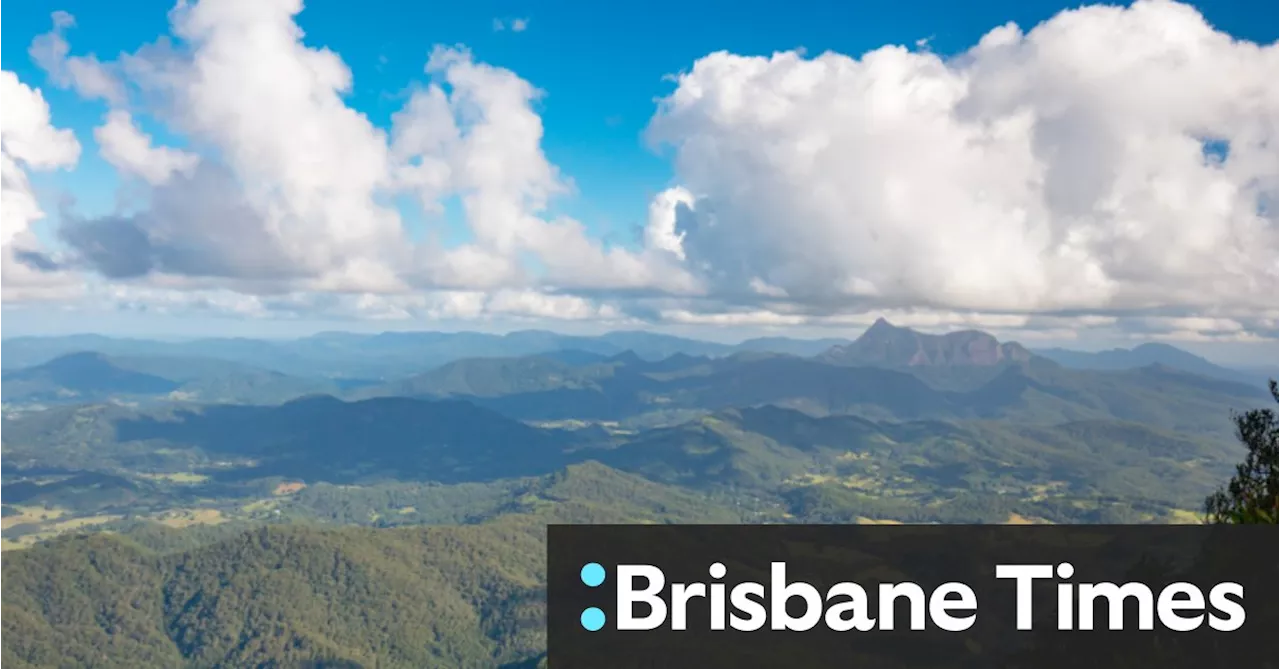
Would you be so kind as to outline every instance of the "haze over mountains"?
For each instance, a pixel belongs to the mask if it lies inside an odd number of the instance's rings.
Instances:
[[[10,2],[0,86],[0,289],[8,333],[137,332],[5,338],[0,343],[0,663],[7,669],[547,669],[548,524],[1196,524],[1208,520],[1273,520],[1275,431],[1280,220],[1280,66],[1276,6],[1259,2],[955,3],[760,2],[726,17],[724,3],[354,3],[292,0]],[[979,626],[936,643],[914,634],[901,657],[878,657],[886,636],[853,634],[846,666],[1106,666],[1173,667],[1200,638],[1167,630],[1106,643],[1047,644],[1047,656],[1000,656],[1028,639]],[[860,580],[876,557],[813,546],[824,564],[812,575]],[[739,666],[817,667],[803,647],[777,662],[725,636]],[[1147,543],[1161,555],[1118,577],[1169,581],[1163,542]],[[964,543],[911,546],[966,562]],[[603,666],[654,665],[644,648]],[[1226,654],[1241,647],[1216,636],[1205,643]],[[1214,566],[1208,551],[1185,567]]]
[[[881,317],[854,342],[833,347],[820,356],[823,361],[849,365],[864,364],[900,367],[988,367],[1011,363],[1028,362],[1033,355],[1019,344],[1011,342],[1001,343],[987,333],[970,330],[937,335],[924,334],[908,328],[896,327]]]
[[[52,667],[99,658],[105,666],[536,666],[543,654],[543,526],[548,522],[843,523],[1193,523],[1202,499],[1228,477],[1240,455],[1229,414],[1271,403],[1263,384],[1239,383],[1233,373],[1173,347],[1155,346],[1097,354],[1031,350],[978,331],[928,335],[881,320],[854,340],[761,339],[732,346],[640,332],[584,337],[530,331],[503,336],[462,333],[327,334],[291,341],[220,339],[173,343],[91,337],[6,339],[3,378],[4,661],[19,667]]]
[[[4,370],[33,366],[70,353],[92,351],[111,356],[149,356],[213,358],[243,363],[291,374],[380,378],[428,369],[453,360],[472,357],[512,357],[572,350],[609,357],[629,350],[646,359],[660,359],[679,353],[691,355],[725,355],[738,351],[771,351],[805,356],[819,353],[844,340],[803,340],[780,337],[745,341],[735,346],[640,331],[613,332],[594,337],[565,335],[539,330],[526,330],[500,335],[472,332],[389,332],[370,335],[330,332],[287,341],[234,338],[215,338],[177,342],[114,338],[92,335],[53,337],[17,337],[4,340]]]
[[[908,372],[942,389],[961,390],[991,381],[1009,364],[1045,368],[1050,361],[1067,368],[1117,371],[1157,365],[1218,379],[1257,384],[1259,375],[1224,368],[1167,344],[1146,344],[1133,348],[1092,353],[1061,349],[1031,350],[975,330],[933,335],[895,326],[881,319],[854,340],[765,338],[729,345],[645,332],[616,332],[594,337],[561,335],[543,331],[522,331],[503,335],[427,332],[370,334],[326,333],[295,340],[212,339],[176,342],[108,338],[92,335],[42,338],[22,337],[4,340],[4,397],[6,402],[87,401],[117,395],[211,402],[276,402],[309,394],[361,397],[378,392],[404,394],[486,394],[494,379],[479,381],[488,374],[506,377],[503,394],[510,394],[520,382],[544,390],[573,384],[561,379],[601,373],[601,366],[629,361],[658,364],[671,370],[715,363],[722,370],[728,362],[763,365],[761,355],[789,356],[831,365],[884,368]]]

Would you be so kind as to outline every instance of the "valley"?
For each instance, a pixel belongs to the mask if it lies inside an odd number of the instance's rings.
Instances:
[[[1068,366],[978,331],[931,336],[881,321],[853,342],[765,341],[731,347],[633,335],[541,343],[575,348],[479,357],[470,354],[504,340],[446,338],[436,366],[395,375],[357,339],[335,339],[332,364],[302,369],[314,342],[209,344],[199,351],[159,347],[150,356],[127,342],[106,341],[95,350],[61,353],[44,341],[45,361],[4,373],[3,441],[4,661],[39,668],[56,648],[74,657],[106,657],[98,666],[374,666],[535,666],[542,648],[543,528],[549,523],[695,523],[982,524],[1199,523],[1205,498],[1229,478],[1241,455],[1231,413],[1269,405],[1267,392],[1224,376],[1159,363],[1106,369]],[[428,345],[426,335],[394,337],[386,361]],[[352,602],[379,602],[377,611],[354,619]],[[388,376],[356,378],[319,370],[379,371]],[[91,620],[75,610],[112,611]]]
[[[256,379],[289,377],[239,363],[177,363],[167,356],[114,358],[100,352],[77,352],[5,375],[4,442],[5,550],[86,528],[231,526],[263,521],[307,520],[377,526],[468,522],[509,512],[500,502],[531,481],[588,464],[734,506],[773,522],[1002,522],[1012,517],[1047,522],[1171,522],[1192,519],[1204,496],[1228,474],[1235,455],[1228,412],[1264,401],[1266,395],[1242,384],[1161,365],[1108,370],[1068,368],[980,332],[930,336],[880,321],[854,343],[836,343],[811,358],[775,351],[691,346],[681,340],[653,337],[647,359],[632,351],[610,354],[609,339],[569,341],[578,348],[521,357],[462,358],[399,380],[351,385],[309,376],[290,383],[254,384]],[[214,386],[281,390],[282,401],[196,402],[190,398]]]

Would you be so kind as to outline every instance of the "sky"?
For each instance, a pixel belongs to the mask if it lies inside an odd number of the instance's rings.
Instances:
[[[495,2],[445,3],[236,0],[33,1],[9,4],[2,28],[0,103],[3,156],[3,335],[99,332],[107,334],[289,336],[321,330],[500,329],[535,327],[571,332],[645,328],[722,340],[767,334],[854,336],[878,317],[930,331],[977,327],[1030,344],[1096,348],[1161,339],[1222,359],[1277,361],[1280,78],[1275,4],[1233,1],[1082,6],[1020,0],[993,2]]]

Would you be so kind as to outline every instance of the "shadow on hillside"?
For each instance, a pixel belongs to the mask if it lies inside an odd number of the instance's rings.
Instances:
[[[179,412],[169,419],[143,418],[122,420],[115,425],[120,441],[146,441],[200,449],[211,461],[252,460],[255,464],[226,471],[216,478],[226,481],[278,476],[343,483],[374,479],[425,480],[452,483],[546,474],[565,465],[564,451],[573,443],[564,433],[537,429],[463,401],[430,402],[405,398],[383,398],[347,403],[325,396],[299,400],[276,407],[244,406],[213,406]]]

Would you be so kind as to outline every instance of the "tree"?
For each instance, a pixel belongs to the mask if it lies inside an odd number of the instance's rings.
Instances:
[[[1254,410],[1232,416],[1237,428],[1237,437],[1249,450],[1246,460],[1237,466],[1236,473],[1227,486],[1207,498],[1204,505],[1209,523],[1277,523],[1277,416],[1275,408]],[[1269,384],[1273,400],[1280,401],[1277,391],[1277,382],[1273,379]]]

